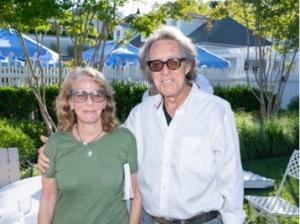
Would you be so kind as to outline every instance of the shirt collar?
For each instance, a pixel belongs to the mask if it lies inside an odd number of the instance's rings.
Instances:
[[[158,94],[154,96],[154,105],[156,109],[157,109],[161,106],[163,102],[163,98],[161,94]]]

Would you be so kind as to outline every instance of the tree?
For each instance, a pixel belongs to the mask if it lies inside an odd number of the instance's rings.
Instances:
[[[210,15],[214,18],[229,16],[235,19],[253,31],[257,36],[256,41],[256,45],[258,68],[254,75],[255,80],[259,89],[259,94],[253,93],[260,103],[260,111],[262,119],[267,119],[277,115],[280,107],[281,99],[291,72],[299,46],[299,16],[298,12],[299,4],[297,0],[283,1],[285,0],[232,0],[216,4],[212,10]],[[271,46],[266,45],[265,38],[271,41]],[[248,85],[251,73],[247,72]]]
[[[202,12],[206,9],[205,5],[200,2],[196,0],[177,0],[175,1],[169,1],[163,4],[154,4],[152,11],[146,14],[142,15],[138,15],[133,18],[130,24],[134,30],[140,33],[146,37],[148,36],[156,29],[162,24],[166,24],[166,19],[180,20],[178,19],[189,20],[191,19],[190,13],[197,13]]]
[[[103,56],[104,49],[100,49],[100,46],[104,46],[106,41],[111,35],[115,26],[118,22],[118,18],[117,11],[118,7],[123,6],[126,1],[124,0],[116,0],[112,1],[104,0],[86,0],[84,1],[78,0],[72,2],[71,10],[66,10],[64,13],[64,17],[59,21],[62,25],[68,36],[70,36],[74,45],[74,65],[82,65],[83,62],[82,55],[86,45],[95,46],[95,52],[92,61],[92,66],[102,70],[104,59],[103,57],[97,58],[98,52],[99,50],[102,51],[101,55]]]
[[[0,4],[0,25],[3,27],[10,27],[15,29],[19,35],[21,44],[26,56],[26,65],[29,71],[28,75],[29,85],[35,96],[44,122],[47,128],[49,135],[58,129],[48,112],[46,104],[45,88],[43,76],[43,70],[41,66],[34,67],[28,53],[22,34],[22,32],[26,32],[34,30],[37,38],[39,34],[45,33],[51,28],[55,29],[57,38],[59,57],[59,64],[60,72],[62,67],[61,63],[60,44],[60,30],[63,29],[71,36],[75,47],[74,65],[82,65],[82,52],[85,44],[89,42],[106,41],[116,22],[115,18],[116,14],[116,8],[124,3],[124,0],[116,0],[112,1],[102,0],[88,0],[84,1],[64,0],[8,0]],[[102,27],[99,32],[92,23],[99,22],[101,19]],[[61,71],[60,73],[59,85],[61,82]],[[42,41],[36,38],[39,43]]]
[[[95,50],[91,62],[92,66],[102,70],[105,59],[104,54],[104,49],[105,43],[108,38],[108,36],[112,34],[114,27],[118,24],[126,23],[130,25],[132,31],[126,33],[125,37],[119,40],[115,43],[115,47],[125,44],[128,40],[138,33],[140,33],[146,37],[150,35],[153,31],[155,29],[162,24],[165,23],[167,18],[174,19],[185,19],[187,20],[191,18],[189,14],[192,12],[198,12],[201,8],[202,4],[195,0],[178,0],[176,1],[168,2],[164,4],[155,4],[152,11],[148,13],[141,15],[138,13],[127,16],[129,17],[122,18],[118,13],[118,7],[123,6],[126,1],[109,1],[109,3],[100,6],[101,10],[98,10],[102,13],[97,14],[97,20],[101,21],[102,25],[102,32],[99,32],[99,35],[94,35],[94,41],[92,42],[95,47]],[[96,56],[100,55],[100,57]]]
[[[114,27],[124,21],[118,14],[118,8],[124,5],[127,0],[115,0],[111,1],[107,0],[42,0],[2,0],[0,7],[0,25],[3,27],[12,27],[18,32],[23,49],[26,55],[26,62],[29,72],[28,76],[29,84],[36,98],[45,124],[50,134],[57,130],[56,126],[49,114],[46,107],[45,86],[43,82],[43,71],[41,66],[35,67],[33,66],[25,46],[21,33],[31,30],[35,30],[37,42],[43,42],[37,38],[40,34],[44,34],[53,27],[56,33],[59,58],[59,68],[62,69],[60,49],[60,38],[61,30],[64,30],[72,39],[75,49],[73,65],[83,65],[82,54],[86,44],[94,45],[96,50],[92,61],[92,66],[102,71],[104,60],[104,49],[105,43],[112,34]],[[165,22],[166,18],[178,19],[182,18],[189,19],[189,13],[201,9],[201,5],[195,0],[178,0],[173,2],[168,2],[162,5],[155,5],[153,11],[145,15],[141,15],[137,16],[133,19],[131,24],[135,32],[141,32],[148,36],[156,27]],[[100,49],[101,54],[100,58],[95,57]],[[126,36],[126,39],[130,38],[133,34],[131,33]],[[60,73],[59,85],[62,78]]]
[[[0,6],[0,25],[3,27],[10,27],[15,29],[18,34],[23,50],[26,56],[26,65],[29,71],[28,76],[29,85],[38,103],[39,109],[42,115],[43,120],[47,128],[49,134],[50,134],[57,130],[56,126],[48,112],[46,104],[45,90],[43,80],[43,75],[41,67],[35,68],[34,67],[30,58],[23,38],[22,33],[33,29],[37,32],[40,30],[45,30],[49,29],[49,24],[48,19],[55,16],[59,15],[59,10],[63,3],[53,0],[45,0],[41,1],[37,0],[8,0],[1,3]],[[37,49],[38,55],[41,49]],[[40,68],[40,71],[35,70]],[[40,78],[38,73],[40,73]]]

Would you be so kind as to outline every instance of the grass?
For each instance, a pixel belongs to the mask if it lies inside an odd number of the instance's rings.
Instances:
[[[299,117],[298,113],[292,112],[285,112],[281,113],[275,118],[269,119],[271,120],[260,121],[258,114],[254,112],[250,113],[240,111],[235,113],[240,142],[241,154],[243,160],[263,158],[278,157],[290,154],[293,149],[298,147],[299,143]]]
[[[289,160],[289,156],[285,156],[283,157],[271,158],[254,160],[248,161],[243,161],[243,166],[244,170],[251,171],[258,174],[275,180],[274,188],[261,189],[257,189],[253,190],[247,189],[245,191],[245,195],[261,195],[265,196],[270,195],[274,195],[278,189],[286,168]],[[299,183],[296,179],[288,177],[283,188],[281,196],[285,199],[294,204],[299,206]],[[281,218],[280,216],[279,220],[280,224],[299,224],[299,217],[287,218]],[[272,222],[264,218],[259,218],[251,223],[262,224],[268,224]],[[244,201],[244,208],[248,218],[253,214],[250,209],[247,201]]]

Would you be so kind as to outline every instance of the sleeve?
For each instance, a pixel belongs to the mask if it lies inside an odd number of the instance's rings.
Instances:
[[[137,173],[138,169],[137,156],[137,150],[135,137],[130,133],[130,141],[128,145],[128,147],[127,162],[129,163],[130,169],[130,173],[132,174]]]
[[[222,208],[220,212],[223,220],[224,224],[242,224],[245,218],[245,214],[243,210],[243,198],[244,194],[243,187],[243,175],[241,162],[238,136],[235,122],[234,115],[229,105],[225,108],[225,113],[217,131],[214,139],[216,151],[217,181],[217,185],[220,192],[224,199],[224,203]]]
[[[57,145],[60,145],[54,140],[56,139],[55,134],[54,134],[50,136],[46,144],[45,149],[45,155],[50,159],[50,163],[49,167],[43,175],[50,178],[55,176],[55,172],[57,151]]]

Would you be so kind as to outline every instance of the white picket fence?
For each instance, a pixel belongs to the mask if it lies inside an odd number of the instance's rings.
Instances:
[[[236,71],[228,69],[203,69],[205,70],[201,70],[202,74],[203,74],[209,79],[212,86],[226,86],[243,85],[247,85],[247,76],[245,72],[246,71]],[[295,74],[291,74],[287,82],[281,101],[281,108],[286,108],[291,99],[295,97],[299,97],[299,71]],[[257,84],[255,80],[255,75],[251,73],[247,75],[249,75],[249,80],[250,86],[255,87],[257,87]]]
[[[0,86],[15,86],[19,87],[22,86],[26,86],[29,84],[29,80],[31,77],[29,70],[25,67],[1,67],[0,65]],[[37,75],[40,83],[42,81],[47,85],[58,83],[59,77],[59,69],[56,67],[52,67],[48,68],[43,68],[42,70],[36,69],[36,71],[35,75]],[[69,69],[63,67],[62,71],[62,75],[65,76],[69,71]]]
[[[213,86],[230,86],[239,84],[242,85],[246,85],[247,76],[244,71],[238,71],[227,69],[201,69],[200,72],[207,77]],[[126,82],[130,81],[134,81],[142,83],[147,85],[147,82],[142,75],[138,65],[130,64],[126,66],[113,67],[111,66],[104,66],[103,73],[107,81],[122,80]],[[29,74],[27,68],[19,67],[0,67],[0,86],[24,86],[28,85]],[[299,96],[299,73],[297,74],[291,74],[284,92],[281,105],[284,109],[291,99],[296,96]],[[43,79],[45,84],[53,84],[58,83],[59,69],[55,67],[50,68],[43,68],[42,72],[37,72],[41,82],[41,77],[45,77]],[[254,74],[249,74],[251,86],[256,86],[256,83],[254,79]],[[62,76],[65,76],[71,69],[63,68]]]
[[[141,74],[138,66],[134,65],[128,65],[126,66],[118,66],[114,67],[110,66],[104,66],[103,73],[107,81],[120,80],[128,81],[132,80],[144,83],[148,83]],[[0,86],[24,86],[28,85],[29,78],[31,77],[30,72],[26,67],[15,67],[13,66],[9,67],[5,67],[0,65]],[[40,82],[43,80],[44,83],[48,85],[58,83],[59,71],[59,67],[46,67],[41,70],[36,68],[35,70]],[[64,77],[70,70],[69,68],[62,68],[62,76]]]

